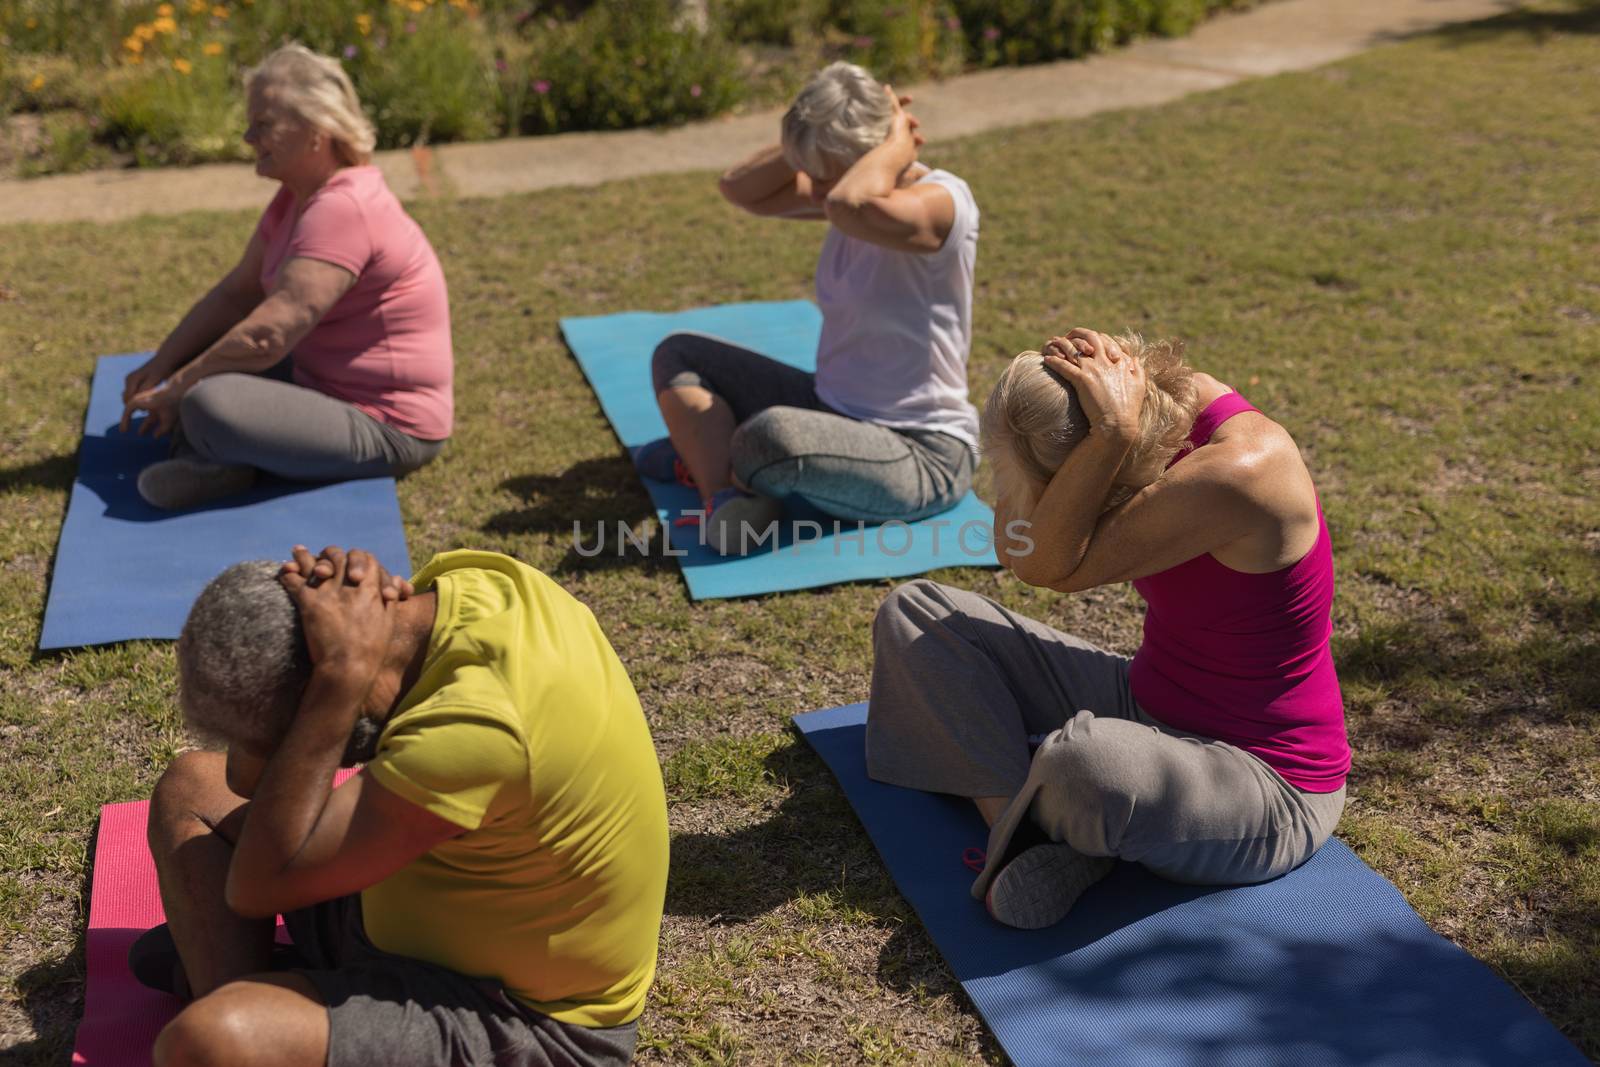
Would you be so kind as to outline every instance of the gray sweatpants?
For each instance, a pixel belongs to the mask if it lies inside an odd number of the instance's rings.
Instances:
[[[419,439],[378,421],[350,404],[286,380],[282,364],[266,374],[228,373],[205,378],[188,391],[179,403],[182,442],[203,458],[220,464],[251,466],[290,480],[318,481],[405,474],[420,467],[440,453],[444,442]]]
[[[828,408],[816,394],[814,375],[711,336],[680,332],[664,339],[654,352],[651,369],[655,391],[687,386],[703,387],[728,403],[738,424],[731,445],[732,470],[738,481],[755,493],[778,499],[794,495],[835,518],[873,522],[894,520],[913,521],[948,510],[961,500],[971,485],[976,460],[966,442],[943,432],[894,429],[844,416]]]
[[[1313,793],[1297,789],[1259,758],[1222,741],[1171,729],[1139,708],[1128,686],[1128,660],[1010,611],[985,597],[923,579],[897,587],[881,607],[874,622],[874,662],[866,744],[869,775],[891,784],[961,796],[1013,798],[990,834],[985,884],[1024,815],[1032,818],[1048,837],[1091,856],[1112,856],[1139,863],[1171,880],[1199,884],[1241,884],[1271,879],[1303,863],[1329,838],[1343,808],[1345,792]],[[1030,738],[1040,743],[1030,759]]]

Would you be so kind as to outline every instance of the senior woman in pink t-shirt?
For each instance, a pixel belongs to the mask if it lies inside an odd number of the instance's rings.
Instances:
[[[256,152],[256,173],[282,183],[236,266],[193,307],[147,362],[125,381],[123,430],[140,410],[148,415],[139,432],[176,432],[172,457],[143,469],[137,487],[149,504],[166,509],[189,507],[242,490],[262,471],[295,480],[333,480],[410,472],[436,457],[452,430],[452,351],[446,283],[432,247],[370,162],[375,136],[345,72],[336,61],[292,44],[273,53],[248,76],[248,142]]]
[[[1342,699],[1329,645],[1334,582],[1329,534],[1311,478],[1290,435],[1226,385],[1185,365],[1180,346],[1077,329],[1015,359],[998,381],[981,416],[981,442],[996,484],[995,531],[1000,560],[1027,584],[1069,593],[1131,580],[1147,604],[1143,642],[1132,659],[1109,653],[969,592],[921,580],[895,589],[878,613],[867,745],[868,773],[881,781],[972,798],[992,828],[985,862],[973,889],[997,921],[1025,929],[1054,924],[1119,857],[1175,880],[1200,884],[1244,884],[1279,876],[1308,859],[1331,835],[1343,808],[1350,759]]]

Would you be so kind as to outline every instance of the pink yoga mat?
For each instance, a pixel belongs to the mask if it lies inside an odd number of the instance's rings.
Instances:
[[[177,999],[138,984],[127,967],[127,954],[131,945],[145,930],[164,921],[155,868],[146,843],[147,801],[106,805],[102,810],[93,866],[86,953],[87,975],[83,1020],[78,1028],[72,1063],[97,1067],[149,1067],[150,1051],[158,1032],[183,1006]]]
[[[127,967],[127,953],[132,944],[143,932],[165,921],[154,864],[146,842],[148,801],[107,804],[102,810],[91,875],[92,883],[86,946],[87,975],[83,1018],[78,1029],[72,1063],[92,1067],[149,1067],[151,1048],[160,1030],[183,1006],[178,999],[139,985]],[[340,770],[334,782],[341,783],[355,771]],[[285,931],[279,924],[279,940],[285,940]]]

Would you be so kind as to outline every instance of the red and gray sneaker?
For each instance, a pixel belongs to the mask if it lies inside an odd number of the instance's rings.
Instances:
[[[646,443],[633,452],[633,462],[641,475],[656,481],[671,482],[694,488],[694,480],[669,438],[663,437]]]

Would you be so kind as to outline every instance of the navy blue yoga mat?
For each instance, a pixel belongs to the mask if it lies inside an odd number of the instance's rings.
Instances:
[[[662,525],[668,530],[692,599],[732,597],[814,587],[847,581],[909,576],[949,566],[997,566],[991,543],[992,512],[971,493],[951,511],[917,523],[889,523],[878,526],[842,523],[792,501],[776,548],[741,558],[723,558],[699,542],[698,527],[672,525],[684,512],[700,508],[699,495],[690,488],[644,479]],[[819,310],[808,301],[730,304],[671,313],[636,312],[561,319],[562,332],[623,445],[631,451],[667,433],[651,389],[650,360],[655,346],[670,333],[685,331],[711,334],[802,369],[813,369],[821,321]],[[593,551],[617,551],[615,540],[601,542],[599,530],[580,531],[580,542]]]
[[[266,481],[247,492],[188,512],[165,512],[146,505],[135,489],[139,469],[166,456],[169,439],[156,440],[119,433],[122,384],[128,373],[148,359],[148,353],[100,357],[94,375],[79,462],[56,555],[40,641],[40,649],[88,646],[139,638],[176,639],[194,599],[207,582],[228,565],[247,559],[285,559],[295,542],[319,549],[326,544],[366,548],[394,573],[410,574],[410,564],[393,478],[378,478],[319,485]]]
[[[835,774],[904,897],[912,904],[967,993],[1011,1059],[1018,1065],[1111,1064],[1342,1067],[1346,1065],[1579,1067],[1588,1062],[1535,1008],[1479,961],[1428,928],[1396,889],[1335,839],[1293,873],[1264,885],[1229,888],[1181,887],[1125,863],[1083,896],[1064,922],[1044,931],[1019,932],[995,924],[968,892],[975,874],[961,864],[963,848],[984,846],[987,832],[971,801],[884,785],[867,779],[864,753],[865,703],[795,716],[795,725]]]

